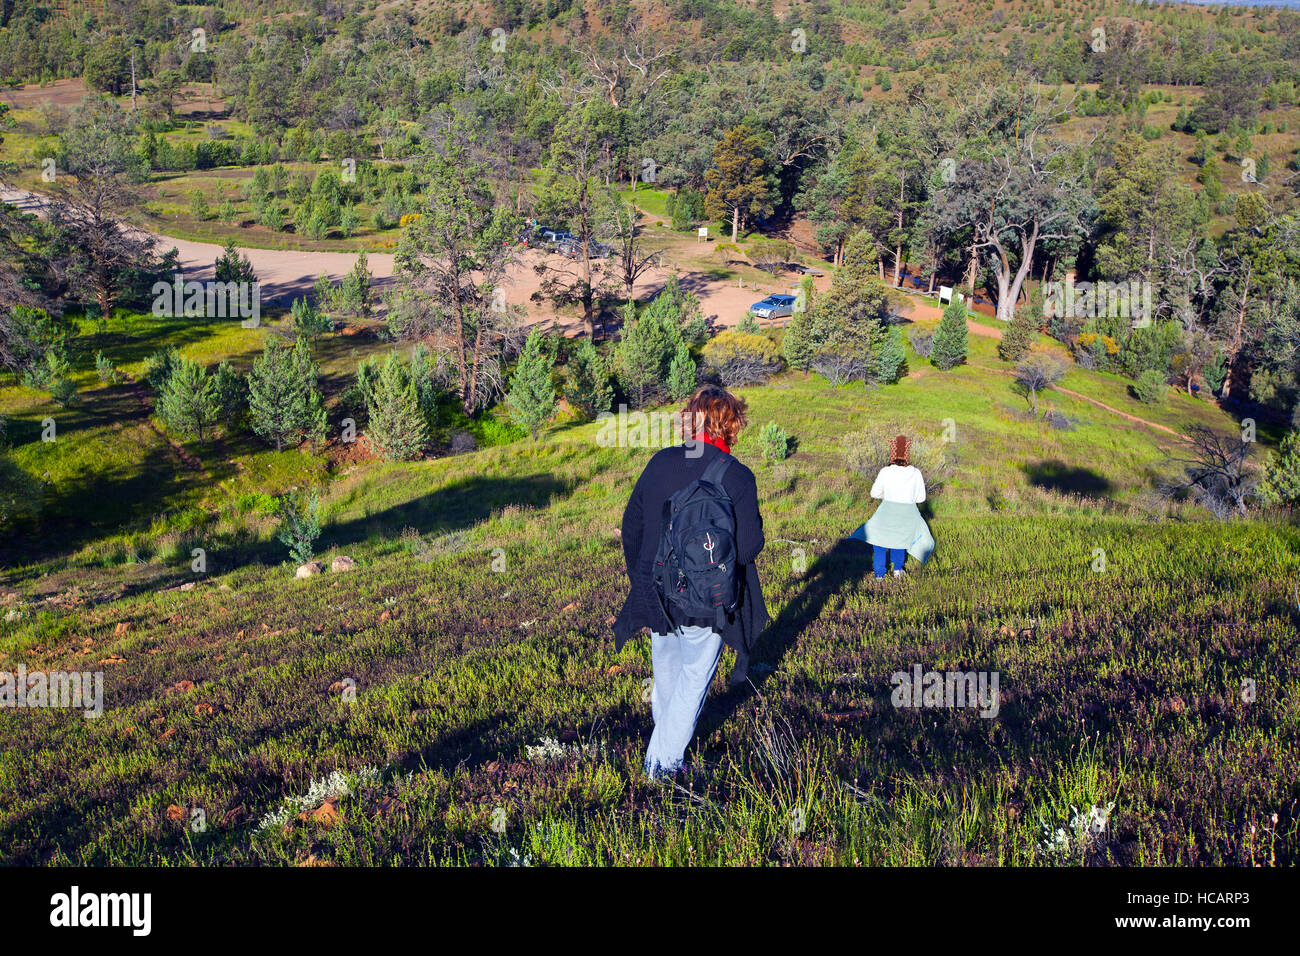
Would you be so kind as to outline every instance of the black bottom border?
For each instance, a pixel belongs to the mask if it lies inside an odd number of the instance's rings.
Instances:
[[[551,936],[567,925],[585,937],[606,917],[614,931],[635,930],[651,912],[661,928],[699,926],[702,902],[740,934],[765,933],[775,920],[800,933],[844,932],[849,926],[924,939],[948,926],[954,942],[976,940],[985,932],[1004,939],[1135,935],[1151,939],[1172,932],[1180,941],[1193,933],[1220,944],[1262,928],[1279,932],[1293,917],[1297,888],[1294,870],[1234,869],[689,869],[685,870],[473,869],[455,871],[431,869],[255,868],[122,869],[0,868],[0,916],[10,935],[115,938],[128,944],[297,940],[338,931],[368,934],[405,925],[458,934],[472,928]],[[81,922],[82,914],[134,913],[136,924],[143,923],[144,897],[128,898],[134,910],[122,909],[122,896],[104,900],[100,894],[148,894],[149,933],[141,936],[131,925],[92,927],[53,924]],[[74,886],[79,913],[71,918]]]

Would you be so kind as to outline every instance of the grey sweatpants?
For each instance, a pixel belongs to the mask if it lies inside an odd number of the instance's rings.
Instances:
[[[673,773],[682,766],[685,750],[691,739],[721,655],[723,644],[722,637],[709,627],[683,626],[668,634],[651,633],[653,681],[651,700],[654,727],[645,759],[645,771],[651,775]]]

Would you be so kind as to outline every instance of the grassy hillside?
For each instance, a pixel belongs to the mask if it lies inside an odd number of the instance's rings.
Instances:
[[[726,658],[692,752],[698,773],[688,787],[650,787],[638,769],[651,719],[642,695],[650,670],[645,641],[614,654],[608,628],[625,588],[617,526],[628,491],[651,449],[600,447],[597,424],[555,426],[543,439],[408,465],[327,461],[294,452],[274,457],[296,482],[328,476],[321,556],[352,555],[359,568],[297,581],[254,498],[208,489],[195,521],[165,526],[166,546],[150,551],[147,520],[120,539],[140,542],[143,564],[125,563],[90,545],[6,573],[0,668],[104,670],[105,715],[13,710],[0,723],[0,862],[577,863],[1294,863],[1298,852],[1297,632],[1300,529],[1266,522],[1210,523],[1187,511],[1156,521],[1144,497],[1174,436],[1196,422],[1235,427],[1211,406],[1178,395],[1156,410],[1128,398],[1123,380],[1074,368],[1061,385],[1149,424],[1059,391],[1047,397],[1076,427],[1059,431],[1027,416],[988,340],[973,337],[971,365],[945,374],[913,359],[913,374],[894,387],[830,389],[795,372],[748,391],[753,425],[736,452],[756,469],[769,544],[759,563],[774,622],[762,641],[752,688],[725,694]],[[957,430],[946,477],[928,512],[939,546],[934,562],[900,583],[875,584],[867,559],[834,542],[870,515],[869,482],[845,458],[868,431],[938,437],[948,418]],[[996,719],[951,709],[913,711],[890,706],[890,675],[918,664],[925,670],[997,671],[1002,695]],[[757,429],[774,420],[799,440],[795,455],[776,465],[760,462]],[[1069,840],[1072,811],[1115,806],[1097,839]],[[140,489],[142,511],[173,507],[170,489]],[[212,574],[189,573],[190,547],[207,547]]]

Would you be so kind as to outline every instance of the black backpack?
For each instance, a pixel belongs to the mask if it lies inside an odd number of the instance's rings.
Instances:
[[[739,593],[736,564],[735,517],[733,504],[722,483],[725,472],[734,459],[724,453],[709,464],[702,476],[674,494],[665,502],[661,534],[655,560],[654,581],[664,611],[675,624],[689,618],[713,620],[719,633],[738,605]]]

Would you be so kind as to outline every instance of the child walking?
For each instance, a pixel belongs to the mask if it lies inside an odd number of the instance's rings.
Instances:
[[[910,441],[901,434],[890,440],[888,465],[880,470],[871,489],[871,496],[882,501],[871,518],[850,536],[870,543],[873,548],[873,569],[876,578],[884,578],[888,563],[892,563],[894,578],[903,576],[905,560],[909,554],[922,564],[927,561],[934,548],[934,540],[917,506],[926,499],[925,480],[919,469],[910,464]]]

